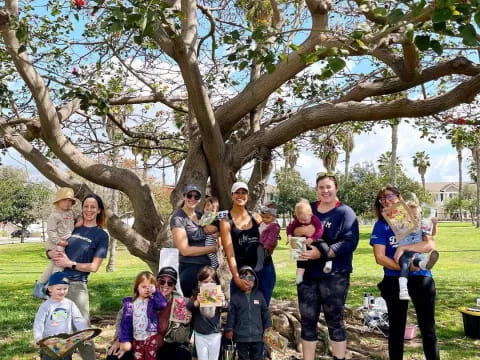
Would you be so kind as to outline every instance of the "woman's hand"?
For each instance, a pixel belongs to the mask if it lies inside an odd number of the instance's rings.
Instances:
[[[107,355],[113,355],[120,359],[124,354],[126,352],[120,349],[121,343],[117,340],[116,340],[107,351]]]
[[[205,301],[205,297],[203,295],[199,294],[198,293],[197,298],[195,302],[195,306],[197,306],[198,307],[200,303],[201,303]]]
[[[321,254],[318,248],[317,247],[313,247],[309,250],[307,250],[301,254],[301,257],[304,259],[309,260],[313,260],[320,259],[321,255]]]
[[[192,316],[191,312],[187,310],[185,316],[185,320],[187,324],[191,322]]]
[[[240,279],[239,275],[238,277],[234,277],[234,281],[238,288],[243,292],[250,290],[251,288],[250,284],[252,284],[246,280]]]
[[[64,252],[54,248],[48,252],[49,257],[51,258],[55,265],[64,268],[70,268],[72,264],[71,260],[68,257]]]
[[[132,348],[132,343],[130,342],[122,342],[124,343],[120,343],[120,350],[124,351],[122,352],[127,352],[131,350]]]

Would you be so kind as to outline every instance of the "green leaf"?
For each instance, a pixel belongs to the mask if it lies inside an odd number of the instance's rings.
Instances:
[[[432,22],[436,23],[439,22],[444,22],[448,20],[452,17],[453,13],[451,9],[447,7],[443,7],[445,8],[438,8],[433,11],[432,16]]]
[[[412,43],[414,39],[414,31],[415,30],[411,29],[407,31],[406,31],[404,36],[406,41],[409,41],[407,42]]]
[[[139,35],[137,35],[133,37],[134,42],[139,45],[141,45],[143,42],[143,37]]]
[[[239,70],[243,70],[244,68],[248,66],[248,62],[246,61],[242,61],[239,66]]]
[[[428,35],[417,35],[415,38],[415,44],[420,51],[426,51],[430,46],[430,36]]]
[[[387,16],[388,12],[386,11],[388,10],[383,7],[378,7],[373,10],[373,14],[378,17],[382,17]]]
[[[414,8],[413,12],[413,16],[415,17],[419,15],[421,15],[420,14],[424,8],[426,4],[426,2],[425,0],[421,0]]]
[[[121,31],[123,27],[121,22],[120,21],[116,21],[111,24],[111,31],[114,32],[119,32]]]
[[[237,58],[235,53],[231,53],[233,54],[229,54],[227,58],[229,61],[235,61]]]
[[[368,48],[361,40],[357,39],[356,42],[359,47],[364,50],[368,50]]]
[[[238,30],[235,30],[231,32],[230,35],[233,40],[235,40],[235,41],[240,39],[240,34]]]
[[[273,73],[275,69],[275,65],[272,63],[265,63],[266,71],[267,69],[268,73]]]
[[[144,31],[147,25],[148,20],[147,16],[144,16],[141,21],[140,26],[140,28],[142,32]]]
[[[297,51],[301,48],[297,45],[292,43],[292,44],[289,45],[290,48],[295,51]]]
[[[362,38],[365,33],[362,31],[355,31],[350,34],[350,36],[351,38],[356,39],[358,40]]]
[[[439,55],[441,55],[443,52],[443,48],[439,41],[437,40],[431,40],[430,43],[430,47]]]
[[[22,53],[26,51],[26,46],[22,44],[19,48],[18,50],[18,54]]]
[[[404,14],[402,10],[400,9],[394,9],[388,16],[388,22],[392,24],[397,23],[404,17]]]
[[[459,27],[459,30],[461,35],[463,39],[463,43],[467,45],[473,46],[477,46],[478,42],[476,36],[476,31],[473,25],[471,24],[467,24]]]
[[[474,15],[475,24],[476,23],[480,28],[480,11],[478,12]]]
[[[341,70],[346,66],[346,62],[342,59],[338,57],[334,57],[332,58],[328,58],[327,61],[330,66],[331,70],[335,73],[339,72]]]
[[[327,68],[323,70],[319,77],[321,80],[325,80],[333,76],[334,74],[332,70],[328,68]]]

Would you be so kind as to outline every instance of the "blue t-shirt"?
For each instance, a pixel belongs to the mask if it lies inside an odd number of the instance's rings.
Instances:
[[[353,252],[357,247],[359,239],[359,228],[358,221],[354,212],[351,208],[344,204],[340,204],[331,210],[325,213],[319,213],[317,209],[318,203],[313,201],[311,204],[313,214],[319,218],[323,225],[324,231],[321,239],[325,241],[336,255],[332,260],[332,273],[352,273],[352,266]],[[306,268],[304,278],[309,279],[316,279],[329,276],[331,274],[326,274],[323,270],[325,263],[325,259],[321,258],[317,260],[310,260],[306,262]],[[314,242],[313,245],[318,244]]]
[[[374,226],[371,237],[370,242],[370,246],[379,245],[385,245],[386,256],[393,259],[397,248],[399,245],[394,233],[389,226],[386,221],[382,219],[377,221]],[[415,272],[409,272],[409,276],[432,276],[430,270],[420,270]],[[394,270],[384,267],[384,276],[393,276],[397,277],[401,274],[399,270]]]
[[[93,227],[83,227],[75,228],[71,236],[68,240],[68,245],[65,249],[66,254],[70,260],[80,263],[91,263],[94,257],[102,258],[106,258],[107,254],[109,237],[106,231],[97,226]],[[63,269],[67,276],[72,281],[80,281],[87,282],[87,280],[89,273],[70,269]]]

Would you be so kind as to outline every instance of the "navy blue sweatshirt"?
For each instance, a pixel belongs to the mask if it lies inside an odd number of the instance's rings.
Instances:
[[[352,266],[353,252],[357,247],[359,239],[359,228],[358,221],[354,212],[350,207],[341,203],[336,207],[326,213],[319,213],[317,209],[317,202],[311,202],[313,214],[319,218],[323,225],[324,229],[322,238],[331,250],[335,253],[335,257],[328,259],[323,255],[317,260],[311,260],[307,261],[304,279],[316,279],[328,276],[333,273],[352,273]],[[327,260],[332,260],[332,271],[329,275],[323,272],[324,265]],[[315,242],[310,245],[318,248],[322,251],[320,243]]]

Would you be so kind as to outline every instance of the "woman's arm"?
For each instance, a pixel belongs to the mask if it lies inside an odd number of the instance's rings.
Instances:
[[[434,249],[435,247],[433,236],[429,235],[423,235],[423,241],[417,242],[417,243],[400,246],[397,249],[394,256],[395,261],[399,262],[398,261],[402,254],[406,251],[410,251],[422,253],[427,253]]]
[[[222,220],[220,223],[220,235],[223,247],[229,268],[231,272],[233,280],[238,287],[244,291],[248,290],[248,285],[246,281],[240,279],[234,252],[232,240],[231,235],[231,226],[227,220]]]
[[[104,259],[99,257],[94,257],[91,263],[77,263],[69,259],[67,255],[64,252],[53,249],[48,252],[48,256],[51,258],[55,265],[64,268],[71,268],[75,264],[77,270],[90,273],[95,272],[99,269]]]
[[[392,270],[400,270],[400,267],[396,261],[386,256],[386,245],[374,244],[373,247],[374,256],[377,264],[383,266]]]
[[[218,247],[214,245],[201,247],[195,246],[189,246],[188,241],[186,230],[182,228],[176,227],[172,229],[172,234],[175,247],[177,248],[182,256],[198,256],[205,255],[209,253],[216,252]]]

